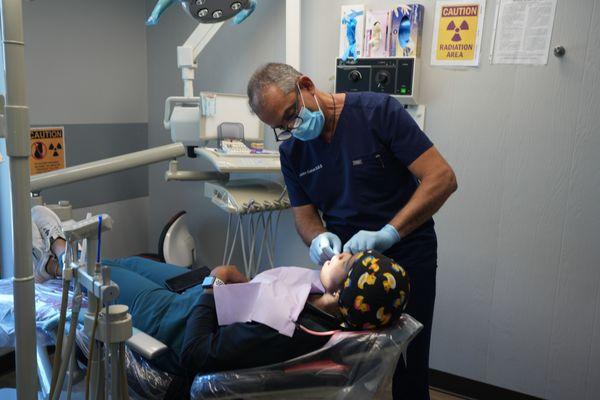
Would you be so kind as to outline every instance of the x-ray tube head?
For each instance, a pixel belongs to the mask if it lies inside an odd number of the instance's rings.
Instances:
[[[189,14],[201,23],[216,23],[231,19],[243,11],[251,8],[252,4],[251,0],[187,0],[180,3]]]

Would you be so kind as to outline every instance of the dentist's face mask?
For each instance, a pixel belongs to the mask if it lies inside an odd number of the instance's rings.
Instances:
[[[301,91],[298,85],[302,102],[302,107],[299,116],[302,120],[301,124],[291,131],[294,137],[302,141],[309,141],[318,138],[322,132],[325,122],[325,118],[317,99],[313,94],[318,107],[318,111],[310,111],[305,105]]]

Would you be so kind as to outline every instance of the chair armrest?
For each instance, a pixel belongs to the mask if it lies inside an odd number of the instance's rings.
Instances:
[[[125,343],[134,351],[143,357],[148,360],[153,360],[168,350],[168,347],[163,343],[149,335],[133,327],[133,335]]]

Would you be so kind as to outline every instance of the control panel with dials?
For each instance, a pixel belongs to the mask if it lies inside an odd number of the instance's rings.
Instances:
[[[336,92],[360,92],[369,91],[390,94],[397,98],[402,104],[411,105],[417,105],[418,87],[418,59],[412,58],[361,58],[344,60],[337,58],[336,79]]]

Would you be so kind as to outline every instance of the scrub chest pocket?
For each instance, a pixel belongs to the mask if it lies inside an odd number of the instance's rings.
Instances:
[[[353,190],[362,198],[368,201],[375,201],[388,194],[387,192],[392,189],[390,179],[394,179],[395,161],[390,155],[383,151],[377,151],[358,157],[353,157],[350,165],[353,184]]]

